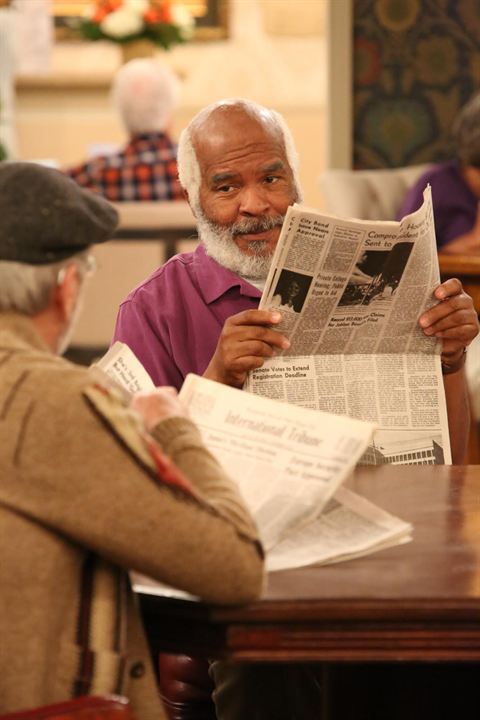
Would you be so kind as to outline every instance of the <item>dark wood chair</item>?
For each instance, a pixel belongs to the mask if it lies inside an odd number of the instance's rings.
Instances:
[[[0,720],[135,720],[128,699],[124,697],[111,695],[109,696],[84,696],[64,702],[54,704],[1,715]]]
[[[208,673],[208,662],[204,658],[164,653],[159,654],[159,683],[161,695],[169,720],[215,720],[216,716],[214,704],[212,699],[213,683]]]

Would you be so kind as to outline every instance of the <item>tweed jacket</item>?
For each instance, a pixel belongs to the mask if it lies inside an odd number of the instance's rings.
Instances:
[[[202,444],[198,431],[187,418],[168,418],[146,435],[136,417],[111,390],[100,385],[90,371],[49,354],[27,317],[0,312],[0,713],[61,701],[83,694],[120,693],[130,698],[137,720],[158,720],[165,717],[157,691],[140,620],[125,569],[133,569],[216,603],[236,603],[254,599],[261,591],[263,564],[256,529],[235,487]]]

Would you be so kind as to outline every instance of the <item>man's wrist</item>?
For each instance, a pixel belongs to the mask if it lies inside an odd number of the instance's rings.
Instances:
[[[463,368],[465,363],[467,348],[463,347],[462,349],[453,356],[445,357],[442,355],[441,359],[442,373],[444,375],[451,374],[457,372]]]

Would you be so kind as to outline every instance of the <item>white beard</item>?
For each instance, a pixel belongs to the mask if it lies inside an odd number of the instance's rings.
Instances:
[[[198,233],[206,249],[207,254],[224,267],[243,277],[262,280],[266,279],[271,262],[274,250],[268,250],[268,254],[265,254],[265,241],[249,242],[249,248],[254,251],[254,255],[246,255],[236,244],[234,240],[235,235],[241,228],[245,232],[252,231],[258,224],[263,225],[265,230],[282,224],[283,220],[282,216],[260,220],[253,218],[226,226],[215,223],[207,219],[203,212],[197,212],[197,219]]]

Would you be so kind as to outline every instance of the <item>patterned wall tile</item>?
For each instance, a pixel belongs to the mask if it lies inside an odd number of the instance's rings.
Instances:
[[[392,167],[444,160],[452,155],[450,132],[453,121],[459,109],[480,86],[480,0],[354,0],[354,54],[353,63],[354,85],[354,168]]]

